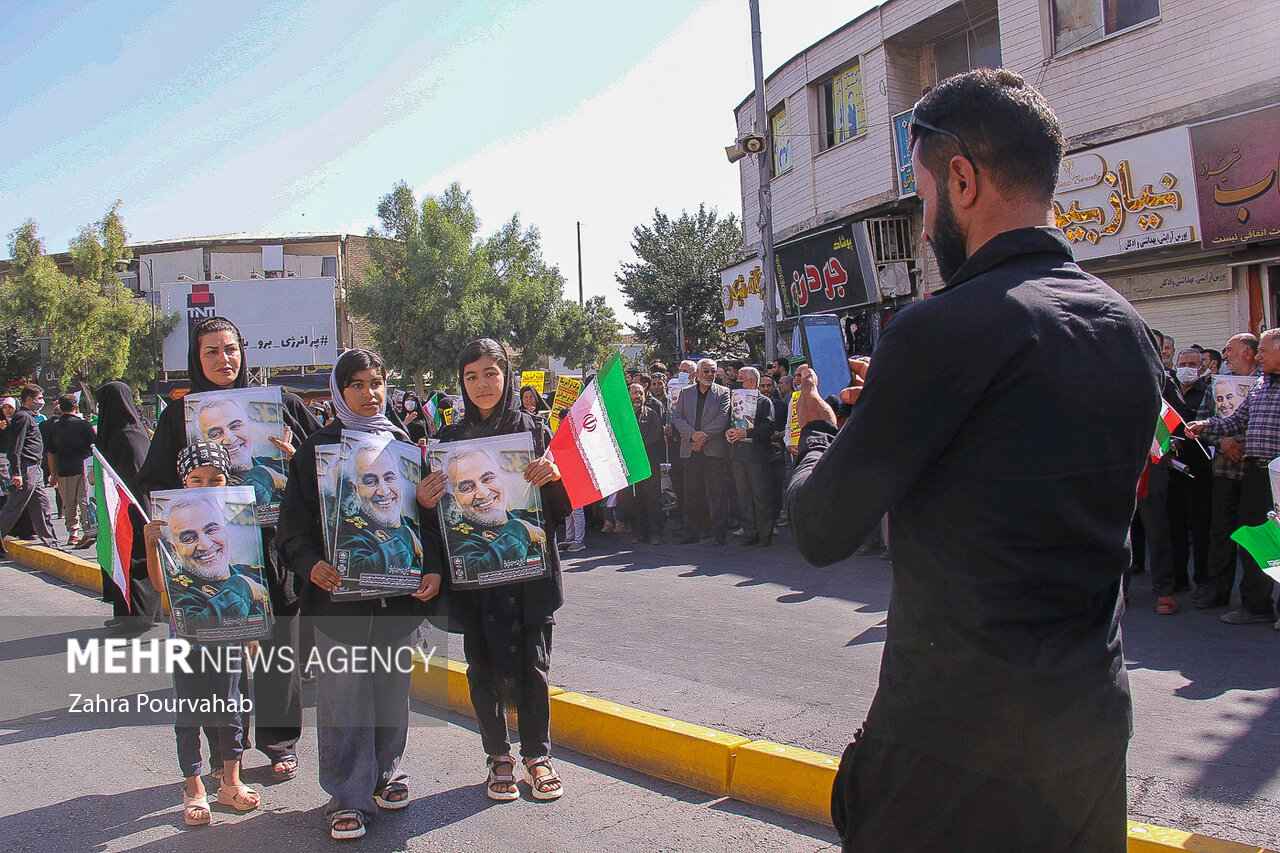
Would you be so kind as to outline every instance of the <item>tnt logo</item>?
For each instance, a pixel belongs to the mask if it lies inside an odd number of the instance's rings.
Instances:
[[[187,298],[188,333],[193,332],[196,326],[203,321],[216,315],[215,304],[215,297],[208,284],[194,284]]]

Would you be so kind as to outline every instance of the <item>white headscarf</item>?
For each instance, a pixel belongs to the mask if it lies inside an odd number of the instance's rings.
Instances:
[[[345,428],[357,431],[376,433],[390,432],[407,441],[408,436],[380,411],[376,416],[370,417],[359,416],[350,409],[337,385],[336,375],[342,360],[356,350],[347,350],[336,362],[330,375],[329,386],[333,405],[337,416]]]

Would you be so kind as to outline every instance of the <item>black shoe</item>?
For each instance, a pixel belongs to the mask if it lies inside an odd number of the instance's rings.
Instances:
[[[103,624],[105,628],[113,629],[122,624],[123,620],[116,618],[110,618],[112,619],[105,620]]]
[[[757,546],[761,544],[761,539],[757,536],[753,536],[743,540],[740,544],[742,547]]]
[[[149,619],[143,620],[130,617],[121,621],[115,626],[110,628],[109,632],[114,635],[131,635],[144,633],[152,628],[152,624]]]

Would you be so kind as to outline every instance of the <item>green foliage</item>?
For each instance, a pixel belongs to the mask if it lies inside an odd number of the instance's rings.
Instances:
[[[616,348],[620,329],[613,312],[607,305],[603,296],[596,296],[586,301],[584,307],[571,300],[562,300],[551,328],[553,354],[563,359],[568,367],[575,370],[585,367],[591,370],[598,369]]]
[[[608,336],[608,347],[616,340],[617,325],[602,298],[589,311],[562,299],[564,281],[558,269],[542,260],[539,231],[534,227],[524,229],[515,215],[487,239],[478,238],[479,222],[469,194],[456,183],[419,203],[402,180],[376,205],[380,226],[368,230],[373,240],[365,280],[354,284],[348,293],[349,310],[372,321],[375,346],[391,368],[414,380],[428,374],[437,386],[452,385],[457,371],[456,357],[465,344],[478,337],[492,337],[519,351],[519,362],[528,365],[547,355],[579,357],[599,352],[601,336]]]
[[[77,385],[84,393],[105,382],[121,378],[136,388],[146,384],[153,374],[150,307],[120,282],[115,261],[129,258],[128,236],[119,213],[120,201],[115,202],[101,221],[84,227],[70,245],[73,275],[64,275],[46,253],[35,222],[29,219],[9,234],[9,250],[14,272],[8,285],[0,291],[0,312],[16,326],[24,337],[48,337],[50,362],[66,389]]]
[[[730,264],[742,250],[742,238],[738,221],[733,214],[721,219],[714,208],[709,211],[701,204],[695,215],[683,210],[677,220],[655,209],[653,224],[635,227],[632,245],[639,262],[624,264],[616,279],[627,300],[627,306],[643,318],[634,328],[642,339],[655,344],[661,341],[671,322],[665,316],[676,307],[682,308],[685,334],[695,351],[718,351],[726,343],[718,270]],[[662,351],[662,355],[669,364],[675,362],[677,353]]]

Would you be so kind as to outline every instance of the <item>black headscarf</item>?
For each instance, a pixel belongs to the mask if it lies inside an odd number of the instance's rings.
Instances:
[[[464,403],[464,412],[461,426],[466,438],[476,438],[521,431],[528,429],[519,397],[520,393],[515,374],[504,346],[491,339],[480,339],[465,347],[459,357],[458,378]],[[487,419],[482,417],[479,409],[470,398],[463,380],[463,374],[467,366],[480,358],[487,356],[500,357],[504,364],[504,388],[502,397]]]
[[[94,392],[98,407],[98,420],[95,444],[108,463],[125,482],[127,487],[136,495],[136,476],[147,454],[150,441],[142,416],[135,402],[132,390],[124,382],[117,381],[104,384]]]
[[[533,385],[525,385],[520,389],[519,402],[521,409],[523,409],[523,396],[526,391],[533,392],[535,399],[535,410],[533,414],[547,411],[551,408],[540,392]]]
[[[224,318],[216,316],[204,319],[193,328],[189,339],[188,356],[188,377],[192,393],[207,391],[224,390],[206,377],[200,359],[199,339],[203,335],[224,330],[233,332],[239,345],[241,356],[239,371],[231,387],[236,388],[248,387],[247,364],[243,337],[235,324]]]

